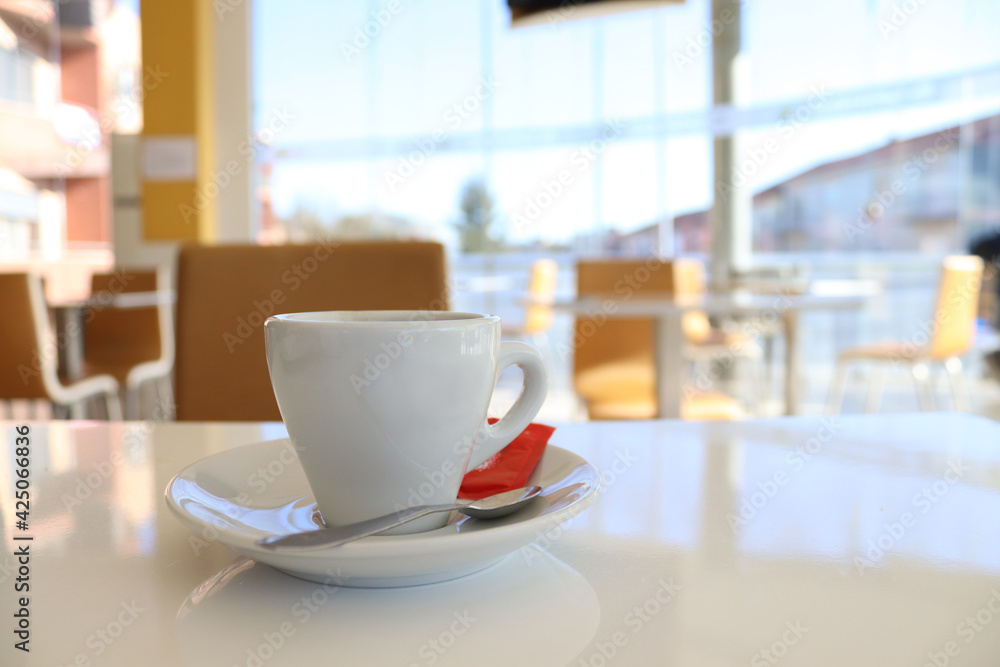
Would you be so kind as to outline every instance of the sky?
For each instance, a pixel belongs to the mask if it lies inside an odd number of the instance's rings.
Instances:
[[[254,46],[255,126],[263,129],[279,110],[292,114],[295,120],[271,142],[278,153],[272,183],[276,211],[282,216],[303,205],[325,218],[374,211],[403,216],[431,228],[446,229],[457,219],[460,188],[469,178],[484,177],[497,203],[498,223],[511,240],[564,240],[578,233],[613,228],[631,230],[665,216],[708,207],[712,201],[711,139],[703,132],[634,138],[628,134],[645,119],[704,113],[710,106],[709,0],[607,17],[511,30],[504,3],[496,0],[336,0],[254,0]],[[816,91],[844,92],[1000,65],[1000,4],[992,0],[914,0],[910,4],[884,0],[743,0],[743,45],[738,82],[740,106],[755,107],[788,101],[790,111]],[[1000,109],[995,97],[834,117],[814,109],[789,139],[773,122],[741,133],[741,146],[748,152],[771,138],[785,138],[748,179],[750,189],[760,189],[814,165]],[[583,128],[613,132],[615,122],[625,127],[597,152],[563,138],[561,131]]]

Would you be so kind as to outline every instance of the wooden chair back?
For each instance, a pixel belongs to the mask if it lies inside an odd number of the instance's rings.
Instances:
[[[707,286],[706,271],[704,263],[696,259],[690,258],[680,258],[674,260],[675,292],[677,296],[689,296],[694,297],[704,295]],[[710,337],[712,329],[709,318],[706,313],[699,311],[688,311],[682,317],[682,325],[685,337],[690,343],[701,343]]]
[[[982,282],[983,262],[980,257],[971,256],[949,256],[944,259],[933,321],[929,325],[932,330],[930,345],[930,355],[936,359],[943,359],[961,355],[968,351],[973,343],[979,296]]]
[[[373,242],[357,243],[267,246],[245,245],[213,246],[185,246],[180,253],[178,263],[175,393],[177,420],[228,421],[257,421],[280,420],[266,364],[263,323],[268,316],[281,313],[335,310],[449,309],[444,249],[440,244],[423,242]]]
[[[603,311],[605,298],[616,302],[673,295],[675,288],[674,263],[651,258],[647,260],[618,260],[580,261],[577,265],[577,292],[579,297],[593,296],[598,298],[594,314],[577,316],[572,344],[574,355],[574,377],[594,367],[618,364],[640,364],[655,368],[654,322],[651,318],[643,317],[628,318],[610,317]]]
[[[535,261],[532,267],[529,283],[529,295],[532,303],[526,308],[525,315],[524,332],[529,335],[534,335],[546,332],[550,329],[554,320],[554,315],[551,304],[555,296],[558,276],[558,265],[554,260],[546,258]]]
[[[141,363],[158,360],[163,355],[160,327],[160,309],[155,305],[138,308],[119,308],[103,307],[114,295],[126,293],[151,292],[170,287],[158,284],[156,270],[138,270],[123,269],[110,273],[94,273],[91,280],[91,297],[93,301],[85,316],[86,333],[84,351],[84,361],[109,370],[123,385],[129,369]]]
[[[50,382],[56,381],[57,349],[54,340],[47,340],[47,314],[40,276],[24,273],[0,273],[0,302],[3,308],[3,314],[0,318],[0,348],[3,360],[0,364],[0,399],[48,399],[44,375],[51,375]]]

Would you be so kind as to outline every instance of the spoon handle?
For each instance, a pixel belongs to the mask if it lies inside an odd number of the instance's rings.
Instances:
[[[286,548],[307,549],[336,546],[391,529],[426,515],[439,512],[451,511],[466,506],[462,504],[428,505],[416,506],[382,516],[339,527],[330,527],[282,536],[270,536],[258,540],[257,545],[270,549]]]

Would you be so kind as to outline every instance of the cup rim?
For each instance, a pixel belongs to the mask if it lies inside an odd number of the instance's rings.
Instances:
[[[278,314],[270,317],[265,321],[265,326],[281,323],[302,326],[321,326],[333,324],[346,327],[373,327],[388,328],[404,326],[411,327],[419,324],[421,328],[433,327],[439,328],[459,326],[463,324],[490,322],[500,323],[500,318],[494,315],[456,311],[426,310],[341,310],[339,311],[314,311]]]

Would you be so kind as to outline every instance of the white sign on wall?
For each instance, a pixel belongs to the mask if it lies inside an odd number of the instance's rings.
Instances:
[[[168,137],[145,137],[144,142],[144,179],[153,182],[195,180],[197,171],[197,156],[195,136],[170,136]]]

